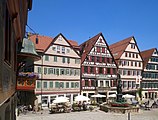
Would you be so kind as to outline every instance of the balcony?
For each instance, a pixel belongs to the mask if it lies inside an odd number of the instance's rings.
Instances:
[[[19,90],[28,91],[36,89],[35,88],[36,79],[38,78],[38,74],[34,73],[27,72],[23,73],[25,72],[21,73],[20,72],[18,76],[17,77],[17,82],[16,89]]]

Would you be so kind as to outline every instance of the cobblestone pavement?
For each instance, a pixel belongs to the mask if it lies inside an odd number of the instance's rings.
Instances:
[[[51,114],[50,115],[48,110],[42,110],[43,114],[41,114],[41,112],[34,114],[30,112],[25,115],[21,115],[17,117],[17,120],[128,120],[128,115],[126,114],[110,113],[106,113],[102,111],[99,110],[90,112],[90,111],[73,112],[69,113],[63,113]],[[138,113],[131,113],[131,119],[129,120],[158,120],[158,109],[153,109],[149,111],[140,110],[140,112]]]

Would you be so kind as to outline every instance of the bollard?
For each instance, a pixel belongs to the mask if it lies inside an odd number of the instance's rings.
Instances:
[[[131,120],[130,112],[128,112],[128,120]]]

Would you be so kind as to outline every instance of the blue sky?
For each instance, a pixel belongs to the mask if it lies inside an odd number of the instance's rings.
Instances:
[[[29,11],[28,20],[28,25],[37,33],[42,35],[54,37],[60,33],[62,33],[66,38],[72,40],[76,40],[80,44],[85,41],[94,36],[100,32],[102,32],[106,40],[109,45],[118,41],[126,38],[132,36],[134,36],[136,40],[139,47],[140,51],[152,48],[158,48],[158,0],[33,0],[33,6],[31,11]],[[27,28],[27,31],[32,31]]]

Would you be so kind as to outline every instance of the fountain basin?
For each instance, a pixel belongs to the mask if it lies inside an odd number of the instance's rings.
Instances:
[[[121,106],[123,107],[114,107],[110,105],[106,104],[108,105],[100,105],[100,110],[107,112],[121,113],[123,114],[131,112],[139,112],[139,107],[134,106],[130,106],[130,105],[126,107]]]

